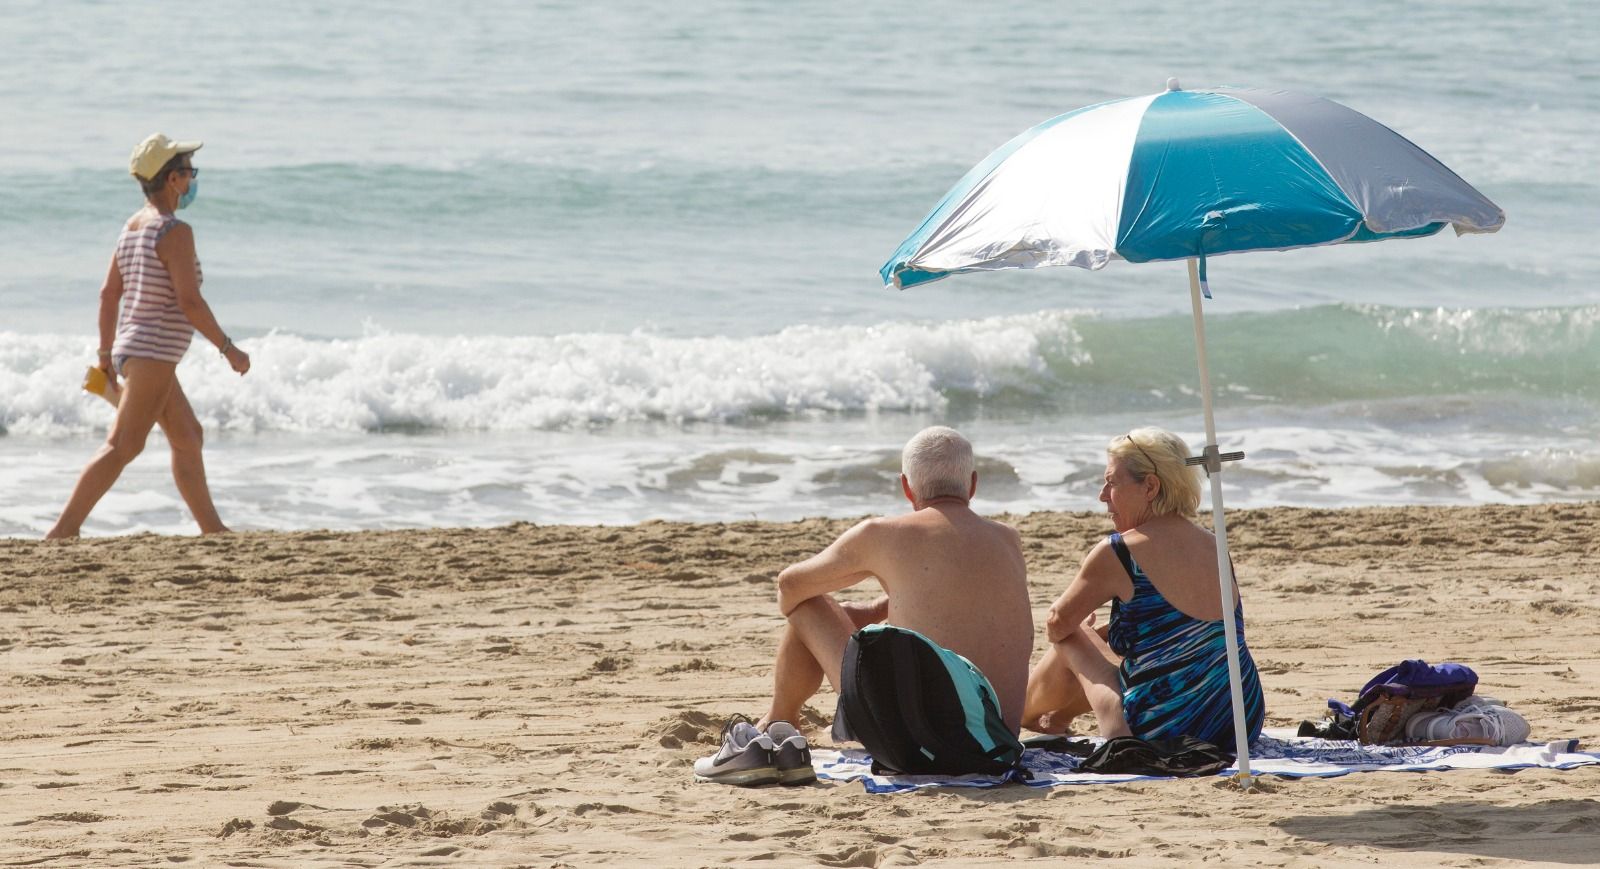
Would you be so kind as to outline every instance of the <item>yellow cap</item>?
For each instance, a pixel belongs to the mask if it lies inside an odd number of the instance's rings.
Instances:
[[[145,139],[135,147],[130,158],[130,174],[146,181],[150,180],[175,156],[196,151],[203,146],[200,141],[182,142],[174,141],[162,133],[155,133]]]

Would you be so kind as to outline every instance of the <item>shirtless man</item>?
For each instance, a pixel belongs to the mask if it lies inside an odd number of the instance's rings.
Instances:
[[[865,520],[846,531],[822,552],[783,570],[778,577],[778,605],[788,622],[776,654],[773,702],[760,722],[732,721],[724,730],[721,751],[696,763],[696,779],[748,785],[771,783],[797,784],[814,780],[807,743],[795,727],[803,704],[818,691],[825,675],[837,693],[844,653],[852,633],[866,625],[882,621],[921,633],[930,640],[967,658],[988,678],[995,691],[1003,718],[1014,736],[1019,731],[1034,633],[1019,534],[1009,526],[980,517],[968,507],[977,485],[971,444],[952,428],[931,427],[916,434],[903,450],[901,490],[914,509],[910,514]],[[870,605],[843,605],[830,594],[875,577],[886,594]]]

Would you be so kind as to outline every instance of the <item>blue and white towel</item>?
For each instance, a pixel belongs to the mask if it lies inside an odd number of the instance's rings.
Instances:
[[[1295,737],[1290,729],[1267,730],[1250,748],[1253,773],[1291,777],[1334,777],[1356,772],[1388,771],[1407,772],[1458,769],[1513,769],[1534,768],[1569,769],[1580,766],[1600,765],[1600,753],[1579,752],[1577,740],[1562,740],[1546,743],[1527,743],[1506,747],[1469,746],[1366,746],[1356,742]],[[813,748],[813,761],[819,778],[834,781],[862,781],[868,793],[892,793],[930,787],[996,788],[1015,777],[974,775],[960,776],[873,776],[870,756],[863,750],[833,751]],[[1116,783],[1158,778],[1154,776],[1078,773],[1078,756],[1038,749],[1028,749],[1022,761],[1032,777],[1024,783],[1031,787],[1051,787],[1059,785]],[[1230,776],[1238,770],[1231,768],[1217,775]]]

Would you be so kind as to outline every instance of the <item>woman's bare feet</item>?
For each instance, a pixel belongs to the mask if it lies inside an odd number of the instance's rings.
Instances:
[[[1076,718],[1076,714],[1067,714],[1066,710],[1059,709],[1041,714],[1032,723],[1024,723],[1027,729],[1043,734],[1052,735],[1062,735],[1069,732],[1072,721]]]

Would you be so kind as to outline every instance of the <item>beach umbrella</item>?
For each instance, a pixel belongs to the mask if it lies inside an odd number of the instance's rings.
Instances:
[[[1186,91],[1170,79],[1165,92],[1101,103],[1054,117],[1014,137],[962,177],[880,270],[886,285],[904,289],[965,272],[1061,265],[1100,269],[1113,260],[1144,262],[1187,260],[1207,444],[1189,463],[1203,466],[1209,476],[1223,613],[1232,613],[1233,585],[1221,486],[1222,463],[1243,459],[1243,452],[1221,453],[1216,437],[1201,299],[1209,297],[1206,257],[1233,253],[1430,236],[1451,225],[1458,233],[1497,231],[1505,222],[1502,210],[1437,160],[1386,126],[1327,99],[1276,90],[1226,87]],[[1224,618],[1240,780],[1251,781],[1236,631],[1233,618]]]

